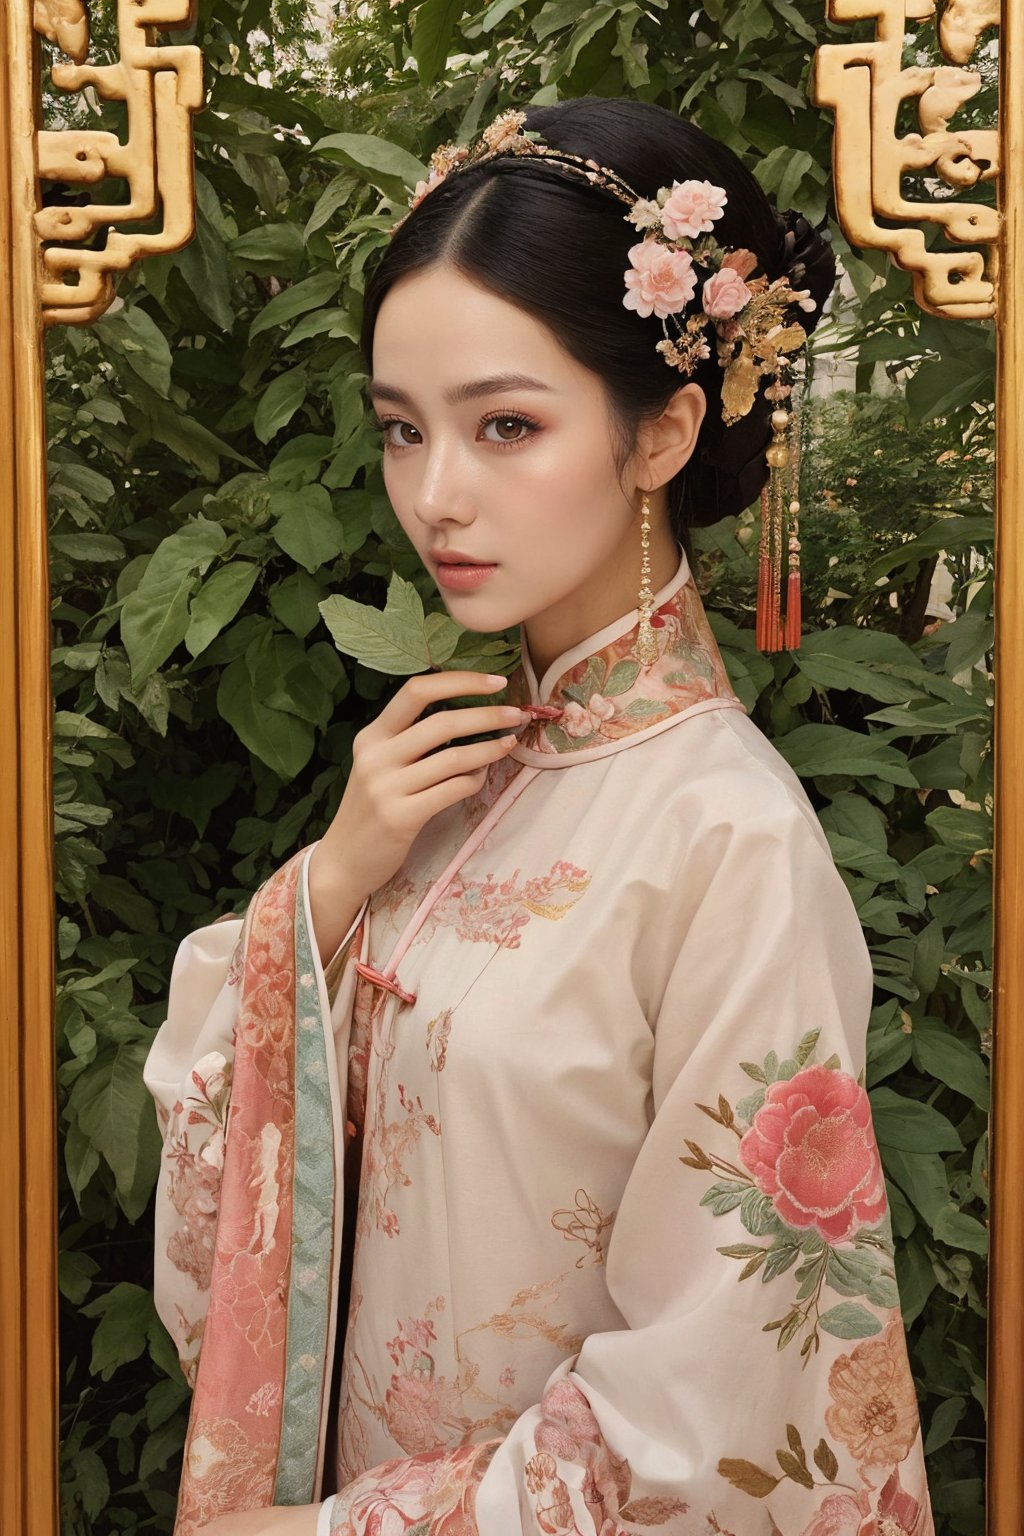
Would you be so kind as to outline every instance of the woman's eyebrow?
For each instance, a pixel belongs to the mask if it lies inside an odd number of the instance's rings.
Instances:
[[[508,372],[461,384],[445,391],[445,400],[450,404],[456,404],[490,394],[520,390],[555,392],[552,386],[540,380],[518,372]],[[376,399],[387,400],[400,405],[409,406],[413,404],[412,398],[406,391],[379,381],[371,380],[368,385],[369,394]]]

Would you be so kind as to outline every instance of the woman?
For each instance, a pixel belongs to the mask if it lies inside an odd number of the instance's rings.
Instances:
[[[332,826],[260,887],[245,914],[191,934],[176,956],[167,1015],[146,1068],[165,1134],[157,1226],[158,1303],[195,1389],[179,1506],[178,1536],[479,1536],[785,1532],[785,1536],[927,1536],[933,1527],[893,1263],[885,1190],[862,1076],[873,973],[854,907],[802,785],[733,692],[691,575],[689,528],[748,506],[763,482],[774,394],[722,366],[722,318],[754,335],[767,280],[792,277],[785,319],[815,324],[835,276],[829,248],[798,215],[778,216],[735,155],[691,125],[648,103],[587,98],[499,118],[473,153],[441,153],[367,287],[363,336],[393,509],[458,622],[480,633],[521,625],[522,659],[502,704],[485,702],[506,680],[454,670],[409,679],[355,742],[352,771]],[[697,318],[674,353],[659,343],[666,311]],[[706,257],[701,287],[680,249]]]

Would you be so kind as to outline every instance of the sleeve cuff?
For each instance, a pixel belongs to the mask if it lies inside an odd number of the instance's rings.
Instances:
[[[370,900],[369,895],[364,899],[349,928],[329,960],[321,966],[312,924],[308,874],[310,857],[317,843],[308,846],[302,865],[301,876],[301,889],[307,922],[312,940],[314,967],[322,969],[328,999],[332,1006],[345,954],[360,925],[366,916]]]
[[[315,1532],[315,1536],[330,1536],[331,1519],[336,1496],[332,1494],[321,1506],[319,1513]]]

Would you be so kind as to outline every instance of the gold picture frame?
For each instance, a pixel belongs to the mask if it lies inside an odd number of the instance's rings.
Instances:
[[[75,6],[52,0],[0,0],[0,381],[0,1253],[0,1531],[16,1536],[57,1536],[57,1442],[56,1129],[53,1045],[54,943],[52,764],[43,356],[46,323],[88,323],[110,303],[113,272],[151,250],[175,250],[192,238],[193,194],[189,115],[202,104],[199,50],[151,47],[146,27],[183,24],[188,12],[177,0],[123,0],[122,62],[100,80],[85,59]],[[918,302],[936,312],[998,315],[997,386],[994,1093],[991,1124],[991,1243],[988,1340],[989,1430],[986,1493],[988,1536],[1022,1536],[1024,1515],[1024,1209],[1015,1175],[1024,1167],[1024,788],[1018,766],[1024,759],[1024,529],[1015,511],[1024,503],[1024,448],[1018,403],[1024,396],[1024,177],[1001,177],[987,300],[980,256],[962,267],[971,297],[949,291],[948,274],[915,267],[920,242],[885,242],[914,274]],[[102,151],[87,135],[40,133],[39,32],[55,40],[74,62],[61,67],[69,90],[86,77],[101,94],[121,92],[140,129],[131,188],[136,221],[160,204],[163,228],[156,236],[109,236],[105,264],[60,248],[62,214],[39,206],[39,160],[74,171]],[[1024,8],[1010,0],[952,0],[943,14],[970,30],[1001,23],[999,124],[992,145],[1003,168],[1024,165]],[[841,211],[847,193],[850,243],[872,242],[873,209],[892,221],[885,158],[870,112],[837,125],[835,177]],[[933,14],[932,0],[828,0],[831,20],[876,15],[879,42],[891,41],[896,25]],[[817,60],[815,102],[828,107],[828,70]],[[882,84],[878,54],[853,64]],[[985,152],[976,140],[945,151],[969,159]],[[936,135],[943,135],[942,101],[934,100]],[[74,216],[63,237],[83,238]]]

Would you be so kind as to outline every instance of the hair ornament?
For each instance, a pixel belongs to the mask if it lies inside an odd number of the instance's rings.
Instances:
[[[538,132],[525,129],[525,112],[510,108],[497,116],[470,148],[449,141],[432,152],[428,179],[418,181],[409,199],[409,210],[389,230],[389,239],[446,177],[500,156],[540,156],[619,199],[629,209],[623,217],[644,237],[629,248],[623,305],[641,316],[661,319],[664,338],[655,345],[665,362],[687,377],[712,354],[706,328],[714,328],[717,361],[724,372],[721,391],[722,417],[727,427],[750,413],[765,378],[764,396],[772,402],[772,440],[765,453],[770,475],[761,493],[762,520],[757,605],[756,644],[763,652],[798,648],[801,633],[798,511],[799,438],[795,413],[782,408],[792,393],[790,371],[808,336],[803,326],[786,314],[793,306],[810,313],[819,307],[810,290],[791,287],[805,275],[804,261],[793,261],[778,279],[751,276],[759,261],[751,249],[720,245],[712,232],[727,203],[727,192],[707,180],[689,179],[659,188],[654,198],[643,198],[616,172],[592,159],[546,145]],[[785,622],[781,613],[783,546],[788,543],[789,571]],[[786,258],[792,253],[796,237],[789,233],[784,248]],[[684,314],[699,290],[699,309]],[[789,517],[788,542],[785,534],[785,514]]]

